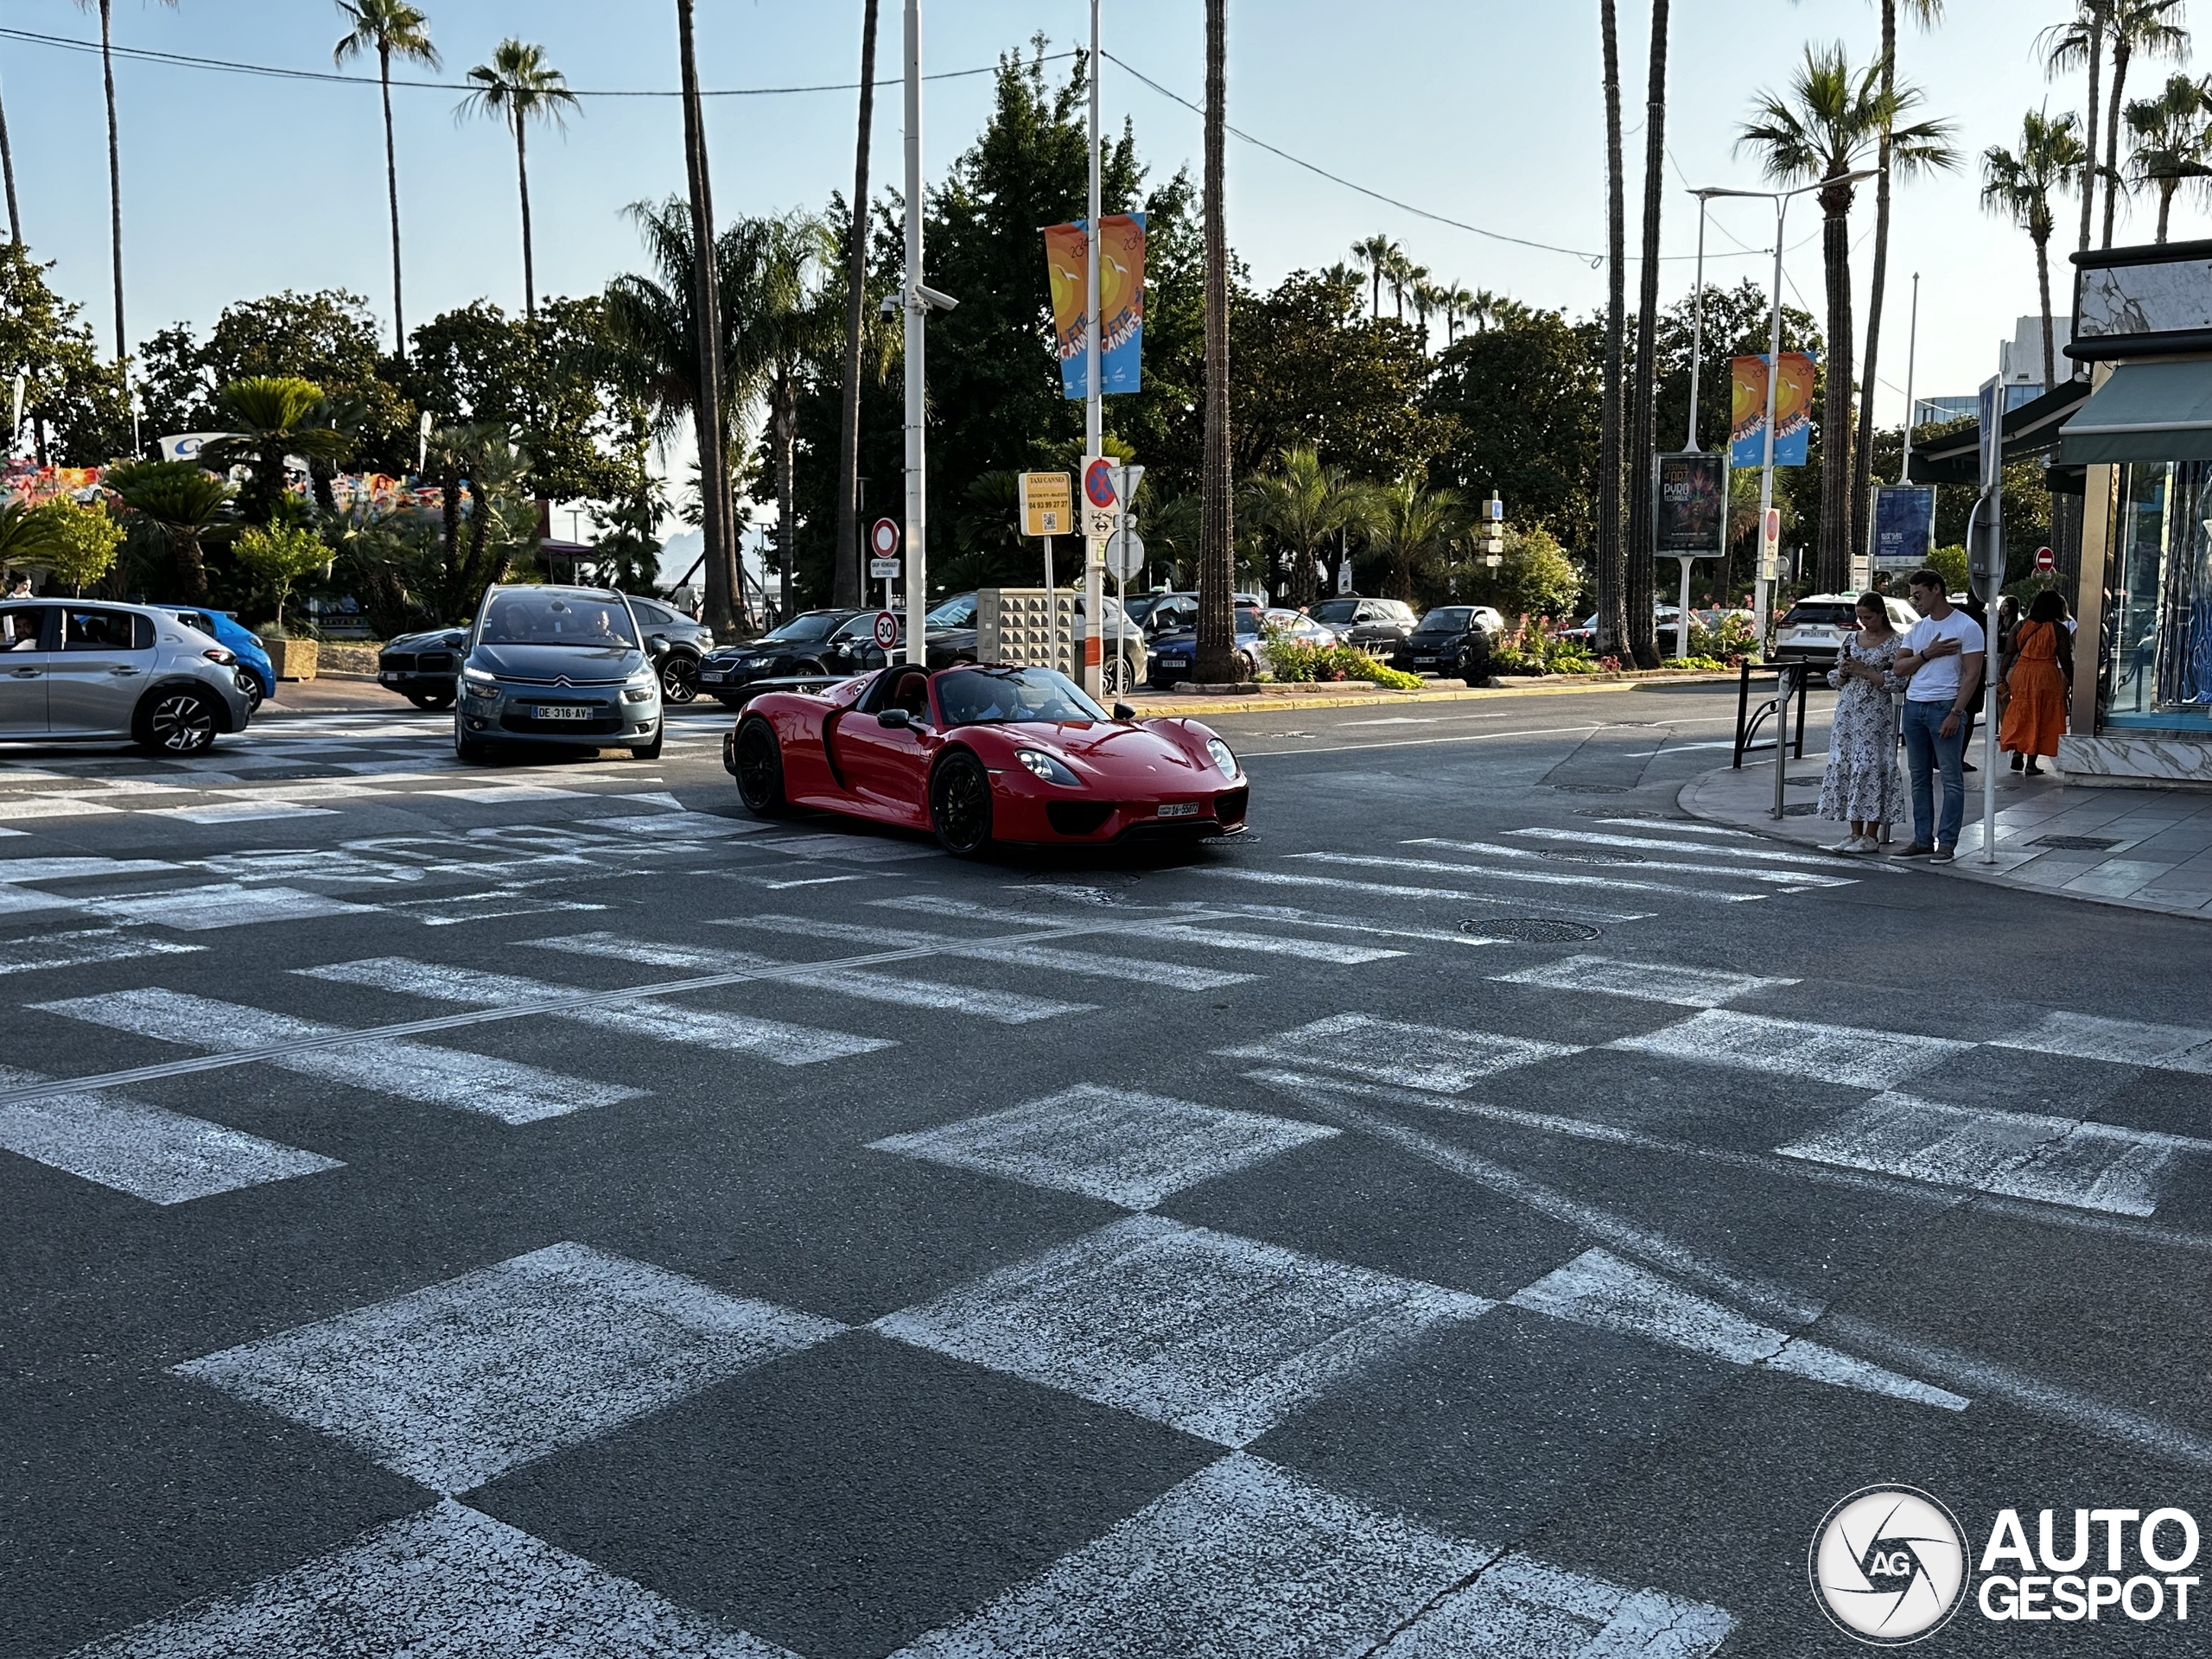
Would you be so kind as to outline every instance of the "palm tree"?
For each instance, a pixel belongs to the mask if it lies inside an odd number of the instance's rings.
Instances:
[[[1479,301],[1477,295],[1462,284],[1455,283],[1441,290],[1442,308],[1447,327],[1447,350],[1456,344],[1456,330],[1461,321],[1477,315]]]
[[[2097,176],[2101,82],[2104,46],[2115,0],[2077,0],[2075,17],[2046,29],[2037,37],[2046,51],[2046,73],[2054,76],[2086,60],[2088,73],[2087,118],[2082,133],[2088,151],[2087,176],[2093,181]],[[2094,192],[2090,187],[2082,190],[2077,252],[2086,253],[2089,248]],[[2073,283],[2069,334],[2079,331],[2082,273],[2077,264]]]
[[[2201,192],[2211,188],[2212,174],[2212,76],[2201,83],[2178,74],[2171,76],[2158,97],[2129,104],[2125,116],[2134,141],[2128,169],[2134,182],[2155,187],[2159,195],[2156,241],[2162,245],[2168,241],[2171,201],[2183,181],[2194,180]]]
[[[1371,489],[1364,521],[1368,547],[1385,558],[1387,596],[1409,601],[1414,569],[1449,542],[1459,499],[1452,491],[1427,489],[1418,474]]]
[[[2055,357],[2048,247],[2055,226],[2050,199],[2054,191],[2094,187],[2084,174],[2088,152],[2081,139],[2076,118],[2069,112],[2054,121],[2041,111],[2026,113],[2018,154],[1993,145],[1984,152],[1982,201],[1985,207],[2005,215],[2027,232],[2035,247],[2043,320],[2043,380],[2045,392],[2056,387]]]
[[[1446,310],[1446,292],[1445,289],[1427,280],[1425,276],[1412,283],[1410,295],[1418,325],[1422,350],[1427,353],[1429,335],[1428,324],[1430,317]]]
[[[1622,649],[1625,626],[1622,531],[1623,379],[1625,318],[1625,218],[1618,33],[1615,0],[1599,0],[1607,154],[1608,299],[1605,334],[1601,406],[1599,499],[1595,566],[1597,603],[1596,638],[1601,655],[1617,655]]]
[[[100,21],[103,79],[105,105],[111,195],[111,229],[117,361],[121,361],[128,356],[125,327],[118,128],[111,56],[111,0],[76,0],[81,10],[97,9]],[[174,7],[177,0],[163,0]],[[10,211],[13,224],[12,185]]]
[[[1656,440],[1656,336],[1658,325],[1659,264],[1665,159],[1666,84],[1670,8],[1668,0],[1654,0],[1645,124],[1646,152],[1639,278],[1638,324],[1630,401],[1628,536],[1625,554],[1626,645],[1637,667],[1657,668],[1661,660],[1656,637],[1653,474]]]
[[[781,575],[780,614],[794,614],[795,540],[794,464],[798,405],[807,362],[834,349],[840,321],[820,278],[836,251],[820,220],[796,214],[788,218],[753,221],[740,229],[741,238],[759,249],[759,257],[743,293],[734,330],[739,346],[741,383],[757,384],[766,395],[779,512],[777,537]]]
[[[19,563],[41,563],[58,541],[54,514],[13,497],[0,505],[0,569],[11,569]]]
[[[235,486],[188,461],[135,461],[110,469],[101,480],[127,507],[160,527],[168,537],[175,563],[177,592],[188,602],[205,605],[210,596],[203,555],[203,542],[231,521],[227,508],[237,493]]]
[[[699,499],[705,571],[705,619],[719,639],[731,634],[745,609],[738,532],[729,489],[731,462],[725,450],[729,401],[724,380],[727,299],[718,278],[720,268],[695,40],[693,0],[677,0],[679,60],[689,206],[685,225],[690,238],[690,257],[682,263],[690,280],[694,394],[692,408],[700,479]]]
[[[499,44],[490,63],[471,67],[467,77],[478,85],[456,110],[457,122],[474,114],[499,120],[509,128],[516,141],[521,215],[526,318],[535,321],[534,272],[525,135],[531,119],[544,120],[563,128],[568,110],[582,111],[581,102],[566,86],[564,74],[546,63],[543,48],[510,37]]]
[[[12,153],[6,122],[3,102],[0,102],[0,175],[3,175],[10,237],[11,242],[20,244],[22,239]]]
[[[1850,283],[1848,216],[1856,194],[1851,175],[1861,170],[1887,134],[1893,171],[1906,175],[1955,166],[1951,124],[1930,120],[1900,126],[1900,118],[1920,105],[1921,94],[1909,86],[1882,91],[1879,63],[1854,73],[1840,42],[1826,51],[1810,47],[1786,94],[1764,93],[1755,104],[1755,117],[1741,129],[1736,147],[1758,151],[1767,176],[1779,184],[1821,183],[1827,321],[1822,423],[1823,444],[1818,580],[1830,592],[1847,581],[1852,550],[1852,373],[1854,359]]]
[[[1427,276],[1427,268],[1416,265],[1402,251],[1395,250],[1383,272],[1383,281],[1392,290],[1397,321],[1403,322],[1406,299],[1414,287]]]
[[[1402,251],[1390,238],[1378,233],[1354,244],[1351,248],[1356,259],[1363,264],[1369,274],[1371,289],[1371,320],[1379,323],[1380,292],[1387,273],[1405,258]]]
[[[285,488],[286,458],[296,455],[310,462],[343,461],[353,452],[352,440],[322,421],[326,408],[323,390],[314,382],[296,377],[250,377],[226,384],[214,396],[215,410],[230,435],[207,444],[201,454],[209,464],[224,468],[242,461],[253,470],[252,486],[242,499],[246,519],[265,524],[276,513]]]
[[[1227,683],[1243,679],[1244,671],[1233,637],[1234,536],[1233,478],[1230,428],[1228,264],[1224,216],[1226,0],[1205,0],[1205,105],[1203,162],[1205,338],[1205,403],[1202,473],[1202,508],[1194,673],[1201,683]]]
[[[1316,555],[1328,537],[1361,519],[1367,493],[1337,469],[1323,467],[1313,445],[1300,443],[1280,451],[1281,473],[1254,479],[1247,493],[1247,510],[1254,521],[1281,539],[1293,556],[1289,602],[1303,607],[1316,597]]]
[[[441,66],[441,58],[428,36],[428,16],[405,0],[334,0],[349,29],[333,49],[334,64],[342,65],[356,55],[373,50],[378,59],[386,148],[388,198],[391,225],[396,347],[398,360],[404,361],[406,336],[402,294],[401,240],[394,128],[390,92],[391,64],[395,57],[434,69]]]
[[[845,372],[841,415],[836,535],[833,587],[833,602],[841,607],[857,607],[862,591],[857,492],[861,367],[868,269],[868,181],[879,0],[864,0],[855,188],[851,201],[845,332]]]
[[[2119,133],[2129,66],[2134,56],[2177,60],[2187,57],[2190,35],[2178,22],[2184,0],[2111,0],[2108,23],[2111,43],[2113,72],[2107,111],[2101,173],[2106,181],[2101,247],[2109,248],[2113,243],[2117,196],[2126,185],[2120,170]]]

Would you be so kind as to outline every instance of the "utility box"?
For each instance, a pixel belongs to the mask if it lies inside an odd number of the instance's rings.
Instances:
[[[1071,675],[1079,671],[1071,650],[1077,618],[1077,591],[1065,588],[1054,594],[1043,588],[983,588],[976,594],[978,661],[1052,667]]]

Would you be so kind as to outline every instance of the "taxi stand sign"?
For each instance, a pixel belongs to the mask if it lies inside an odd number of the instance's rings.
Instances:
[[[1044,537],[1075,532],[1071,480],[1066,473],[1025,473],[1019,475],[1020,502],[1023,518],[1023,534],[1029,537]]]

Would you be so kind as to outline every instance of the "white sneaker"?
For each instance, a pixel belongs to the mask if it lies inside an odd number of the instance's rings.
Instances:
[[[1861,854],[1873,854],[1880,852],[1882,845],[1876,836],[1870,835],[1862,835],[1858,839],[1858,846],[1855,850]]]
[[[1851,855],[1861,852],[1864,837],[1853,834],[1840,842],[1825,848],[1821,849],[1832,855]]]

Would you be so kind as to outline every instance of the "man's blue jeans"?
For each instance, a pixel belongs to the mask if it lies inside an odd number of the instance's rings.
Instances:
[[[1952,712],[1948,699],[1931,702],[1906,702],[1904,712],[1903,733],[1906,753],[1906,772],[1913,805],[1913,843],[1920,846],[1954,847],[1960,833],[1963,810],[1963,753],[1966,719],[1961,715],[1951,737],[1942,737],[1941,728]],[[1942,794],[1940,819],[1933,809],[1931,771],[1940,772]]]

